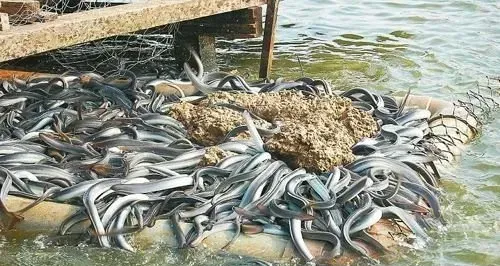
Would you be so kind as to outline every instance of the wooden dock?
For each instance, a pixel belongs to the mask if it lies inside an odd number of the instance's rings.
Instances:
[[[31,3],[37,1],[25,0],[0,0],[0,12],[0,16],[3,20],[0,32],[0,62],[6,61],[90,41],[178,22],[189,21],[224,13],[258,7],[265,5],[269,2],[267,15],[266,28],[262,29],[262,16],[259,17],[261,21],[253,26],[251,25],[236,26],[245,29],[242,37],[257,37],[264,31],[264,36],[269,36],[264,40],[263,59],[267,73],[261,72],[261,77],[268,77],[272,58],[272,43],[276,15],[268,15],[275,11],[278,0],[148,0],[79,12],[60,15],[44,22],[35,22],[31,24],[18,26],[9,25],[5,23],[5,14],[1,13],[7,3],[12,10],[12,3],[27,1]],[[205,29],[213,36],[218,31],[224,31],[224,27],[220,28],[214,24]],[[185,27],[194,27],[189,22]]]

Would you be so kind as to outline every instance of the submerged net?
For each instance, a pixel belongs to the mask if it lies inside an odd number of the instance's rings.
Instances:
[[[172,52],[174,45],[175,33],[177,29],[177,24],[173,24],[166,26],[123,35],[116,36],[92,42],[80,44],[58,50],[49,54],[54,62],[64,68],[69,70],[90,71],[100,73],[105,73],[109,71],[138,69],[140,67],[144,69],[148,72],[159,72],[163,71],[161,65],[167,65],[173,62]]]
[[[489,120],[492,114],[500,108],[500,78],[496,77],[486,77],[486,82],[477,84],[477,88],[468,91],[454,103],[452,107],[444,110],[438,115],[429,120],[429,129],[432,135],[432,143],[440,149],[440,151],[444,156],[440,158],[441,162],[446,161],[450,161],[461,153],[464,145],[473,138],[479,135],[482,125]]]
[[[469,90],[466,94],[465,100],[459,100],[457,104],[459,106],[467,109],[471,115],[474,115],[475,119],[480,122],[489,118],[493,111],[497,111],[500,106],[498,102],[498,98],[500,89],[500,77],[486,77],[486,84],[477,84],[477,90]]]
[[[175,59],[172,57],[175,37],[179,24],[172,24],[121,35],[115,36],[59,49],[38,55],[8,63],[10,65],[17,65],[42,71],[63,72],[67,70],[90,71],[104,74],[111,71],[124,70],[139,70],[146,73],[168,72],[174,70],[174,65],[171,70],[164,67],[172,64]],[[133,2],[130,0],[48,0],[41,3],[40,8],[32,7],[32,3],[22,4],[17,13],[9,15],[9,23],[13,26],[23,25],[51,20],[57,15],[86,11],[93,9],[109,7]]]

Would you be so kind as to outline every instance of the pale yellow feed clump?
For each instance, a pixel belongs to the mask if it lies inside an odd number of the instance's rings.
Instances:
[[[188,103],[181,103],[174,105],[170,112],[171,116],[182,122],[187,129],[190,137],[195,141],[206,146],[218,144],[230,130],[238,126],[245,125],[241,112],[215,104],[226,103],[243,107],[268,122],[256,120],[256,124],[262,127],[272,127],[271,123],[280,125],[280,132],[264,139],[266,149],[278,158],[285,161],[292,167],[302,167],[310,171],[319,172],[330,171],[333,166],[344,165],[353,161],[354,157],[350,147],[365,137],[371,137],[379,130],[376,121],[367,113],[353,107],[349,99],[337,96],[330,96],[320,97],[306,96],[299,92],[286,91],[277,93],[250,94],[221,92],[213,93],[196,105]]]

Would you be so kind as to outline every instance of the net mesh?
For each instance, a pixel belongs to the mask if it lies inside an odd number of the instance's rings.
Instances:
[[[500,104],[500,77],[486,77],[486,82],[477,84],[477,88],[467,91],[462,98],[453,103],[453,108],[448,112],[434,117],[429,120],[429,127],[431,135],[432,144],[440,148],[438,153],[444,154],[443,160],[450,161],[451,158],[460,154],[459,148],[470,141],[471,137],[477,137],[483,124],[489,120],[494,112],[499,110]]]
[[[164,71],[164,69],[158,70],[159,66],[172,65],[174,59],[172,54],[176,34],[178,30],[178,24],[172,24],[127,34],[115,36],[99,40],[58,49],[32,57],[27,60],[21,59],[23,66],[30,65],[38,70],[57,71],[73,70],[84,71],[90,71],[102,74],[113,71],[124,70],[140,69],[149,73],[153,72]],[[9,15],[9,23],[13,26],[24,25],[37,22],[43,22],[53,19],[58,15],[86,11],[93,9],[102,8],[146,0],[108,0],[104,1],[96,0],[41,0],[39,8],[35,8],[32,2],[25,2],[17,8],[17,12]]]

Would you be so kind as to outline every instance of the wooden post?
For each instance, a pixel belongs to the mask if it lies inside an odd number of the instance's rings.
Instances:
[[[8,14],[4,13],[0,13],[0,31],[6,31],[10,29],[9,20]]]
[[[277,21],[278,13],[279,0],[268,0],[266,14],[264,33],[263,46],[261,56],[261,60],[259,78],[269,78],[272,66],[273,54],[275,38],[275,33]]]
[[[194,49],[198,54],[201,60],[204,67],[204,72],[209,72],[218,71],[218,67],[216,61],[215,36],[211,35],[205,35],[201,34],[197,35],[191,35],[191,33],[185,35],[181,32],[176,34],[176,39],[173,52],[177,65],[182,69],[184,62],[188,62],[193,68],[196,64],[195,61],[186,47],[190,47]]]
[[[201,59],[203,63],[205,73],[206,72],[211,72],[218,71],[218,68],[216,60],[215,36],[209,35],[199,35],[198,38],[198,51]]]

